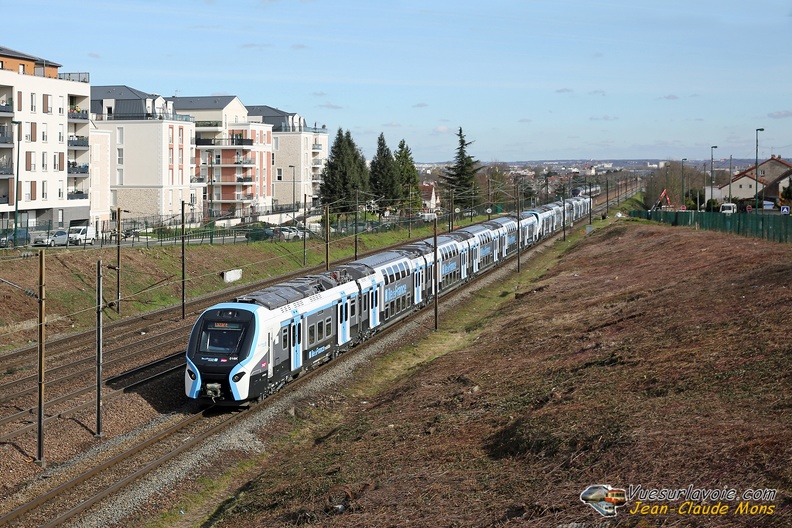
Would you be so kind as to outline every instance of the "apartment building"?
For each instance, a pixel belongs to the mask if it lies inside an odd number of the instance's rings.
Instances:
[[[275,209],[290,208],[295,200],[299,209],[304,207],[303,202],[307,195],[307,208],[312,208],[314,196],[318,195],[322,171],[326,163],[329,151],[329,138],[327,129],[323,124],[320,128],[315,125],[311,127],[306,125],[305,118],[296,113],[287,112],[265,105],[247,106],[250,121],[255,120],[272,125],[273,141],[273,179],[271,193]]]
[[[205,184],[203,198],[206,217],[217,219],[233,217],[252,220],[268,211],[272,205],[272,195],[267,190],[271,188],[272,176],[272,125],[249,119],[248,110],[236,96],[197,96],[193,97],[170,97],[166,98],[175,111],[192,116],[195,128],[195,169],[191,180],[197,184]]]
[[[13,226],[16,217],[19,226],[31,228],[68,227],[72,223],[100,221],[100,214],[94,215],[91,209],[91,193],[100,191],[101,176],[96,172],[101,167],[92,167],[89,140],[90,122],[89,118],[90,80],[88,73],[60,73],[61,64],[0,46],[0,228]]]
[[[190,206],[190,212],[201,218],[203,206],[202,199],[206,184],[192,178],[195,171],[195,126],[192,116],[176,113],[172,102],[157,94],[151,94],[123,85],[109,85],[91,87],[91,113],[96,129],[109,133],[109,150],[110,156],[108,177],[110,197],[109,206],[114,211],[120,208],[126,217],[149,220],[152,225],[180,216],[183,201]]]

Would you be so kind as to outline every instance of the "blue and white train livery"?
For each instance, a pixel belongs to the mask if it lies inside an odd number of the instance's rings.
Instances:
[[[188,397],[203,402],[236,405],[272,394],[301,373],[357,345],[379,330],[400,320],[444,293],[506,261],[520,249],[524,249],[562,229],[564,220],[568,225],[588,215],[592,200],[586,196],[577,197],[462,228],[437,237],[436,252],[433,237],[340,265],[329,271],[290,280],[205,309],[193,326],[186,352],[185,390]],[[438,273],[437,288],[434,281],[435,267]]]

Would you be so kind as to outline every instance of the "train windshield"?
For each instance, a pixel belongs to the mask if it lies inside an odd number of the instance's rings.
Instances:
[[[246,325],[234,322],[227,322],[207,321],[201,333],[199,345],[199,351],[203,353],[224,355],[228,356],[233,355],[238,355],[240,348],[245,336]]]

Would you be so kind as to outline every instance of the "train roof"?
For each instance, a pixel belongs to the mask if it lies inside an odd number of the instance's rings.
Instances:
[[[237,297],[233,302],[257,304],[272,310],[333,288],[350,280],[349,275],[340,269],[332,271],[293,279],[289,281]]]

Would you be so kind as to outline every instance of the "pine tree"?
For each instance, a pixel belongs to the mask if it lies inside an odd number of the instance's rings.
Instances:
[[[402,139],[394,156],[399,175],[399,179],[402,190],[402,209],[408,209],[412,211],[419,211],[422,204],[418,172],[412,156],[411,149],[407,146],[406,141]]]
[[[392,204],[396,204],[400,203],[402,190],[400,185],[398,168],[395,160],[385,141],[384,134],[381,133],[378,139],[377,151],[372,159],[370,169],[370,183],[371,191],[375,196],[375,200],[378,205],[378,209],[381,215],[385,208]]]
[[[482,168],[477,161],[467,153],[467,147],[473,143],[466,141],[461,126],[458,132],[459,144],[456,152],[454,165],[446,167],[441,177],[442,185],[448,195],[453,194],[454,203],[469,207],[475,206],[478,200],[479,189],[475,179],[476,175]]]
[[[356,145],[349,131],[345,133],[339,128],[335,139],[330,149],[327,161],[321,175],[322,181],[320,185],[319,194],[322,203],[330,206],[330,212],[336,215],[352,211],[355,205],[356,191],[367,191],[369,177],[365,159],[362,153]]]

